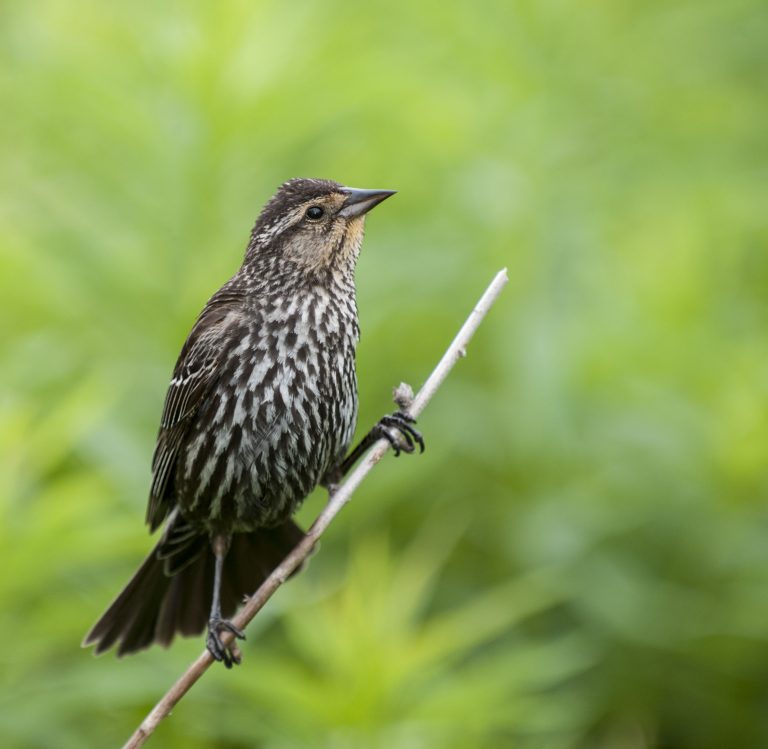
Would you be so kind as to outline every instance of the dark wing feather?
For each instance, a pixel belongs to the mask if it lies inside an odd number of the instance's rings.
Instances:
[[[163,522],[175,505],[173,495],[173,482],[178,454],[193,416],[216,380],[226,345],[238,325],[241,296],[233,292],[225,286],[208,303],[195,324],[184,345],[176,365],[166,397],[152,465],[153,474],[146,518],[152,532]]]

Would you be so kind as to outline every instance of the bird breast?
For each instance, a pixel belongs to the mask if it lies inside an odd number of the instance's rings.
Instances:
[[[186,465],[200,465],[196,494],[188,511],[206,518],[212,527],[229,522],[239,531],[277,523],[288,517],[345,453],[353,435],[357,414],[357,387],[355,371],[355,348],[359,336],[354,299],[351,305],[320,289],[294,298],[277,297],[247,316],[223,367],[214,408],[199,418],[200,431],[190,446]]]

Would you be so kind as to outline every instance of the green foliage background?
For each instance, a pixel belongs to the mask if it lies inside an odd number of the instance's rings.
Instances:
[[[203,644],[186,640],[121,661],[80,650],[80,638],[150,548],[142,523],[154,437],[167,380],[185,333],[205,299],[237,268],[256,212],[282,180],[300,174],[401,191],[371,216],[359,269],[361,432],[390,407],[390,389],[402,379],[419,386],[494,271],[508,265],[511,283],[459,366],[421,420],[429,448],[421,458],[386,458],[331,529],[306,572],[282,589],[250,630],[242,669],[213,669],[158,731],[152,746],[293,749],[303,747],[703,749],[768,746],[768,304],[768,9],[758,0],[423,2],[105,2],[42,0],[0,5],[0,354],[0,684],[0,735],[3,747],[117,747]],[[307,524],[323,504],[319,493],[300,512]]]

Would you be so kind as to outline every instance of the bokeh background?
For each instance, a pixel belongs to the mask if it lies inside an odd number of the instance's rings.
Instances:
[[[420,458],[385,459],[330,530],[306,572],[282,589],[250,628],[241,669],[213,668],[154,735],[155,747],[299,749],[303,747],[705,749],[768,746],[768,208],[768,10],[761,0],[422,2],[132,2],[43,0],[0,7],[0,549],[0,736],[3,748],[117,747],[203,645],[189,640],[120,661],[80,650],[80,639],[151,546],[142,524],[154,438],[167,381],[184,336],[207,297],[237,268],[257,211],[279,183],[292,176],[323,176],[361,187],[397,188],[400,194],[372,214],[359,267],[361,432],[391,407],[391,387],[404,380],[419,386],[495,271],[508,265],[511,281],[463,360],[420,420],[429,448]],[[307,525],[325,501],[317,492],[299,514]]]

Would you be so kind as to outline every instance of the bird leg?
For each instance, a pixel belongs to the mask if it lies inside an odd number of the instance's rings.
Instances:
[[[414,418],[402,411],[398,411],[391,415],[385,415],[379,421],[340,464],[337,474],[339,478],[345,476],[361,456],[377,441],[382,438],[386,439],[394,450],[396,458],[402,452],[411,453],[415,452],[415,443],[419,446],[420,452],[424,452],[425,446],[422,434],[411,425],[416,423]]]
[[[237,639],[245,639],[245,634],[228,620],[223,619],[221,613],[221,579],[224,560],[229,546],[229,538],[222,535],[215,535],[212,540],[212,548],[215,558],[213,597],[208,625],[207,648],[215,660],[223,662],[226,668],[230,669],[234,663],[239,665],[241,661],[240,651],[234,641],[225,646],[220,637],[222,632],[229,632]]]

